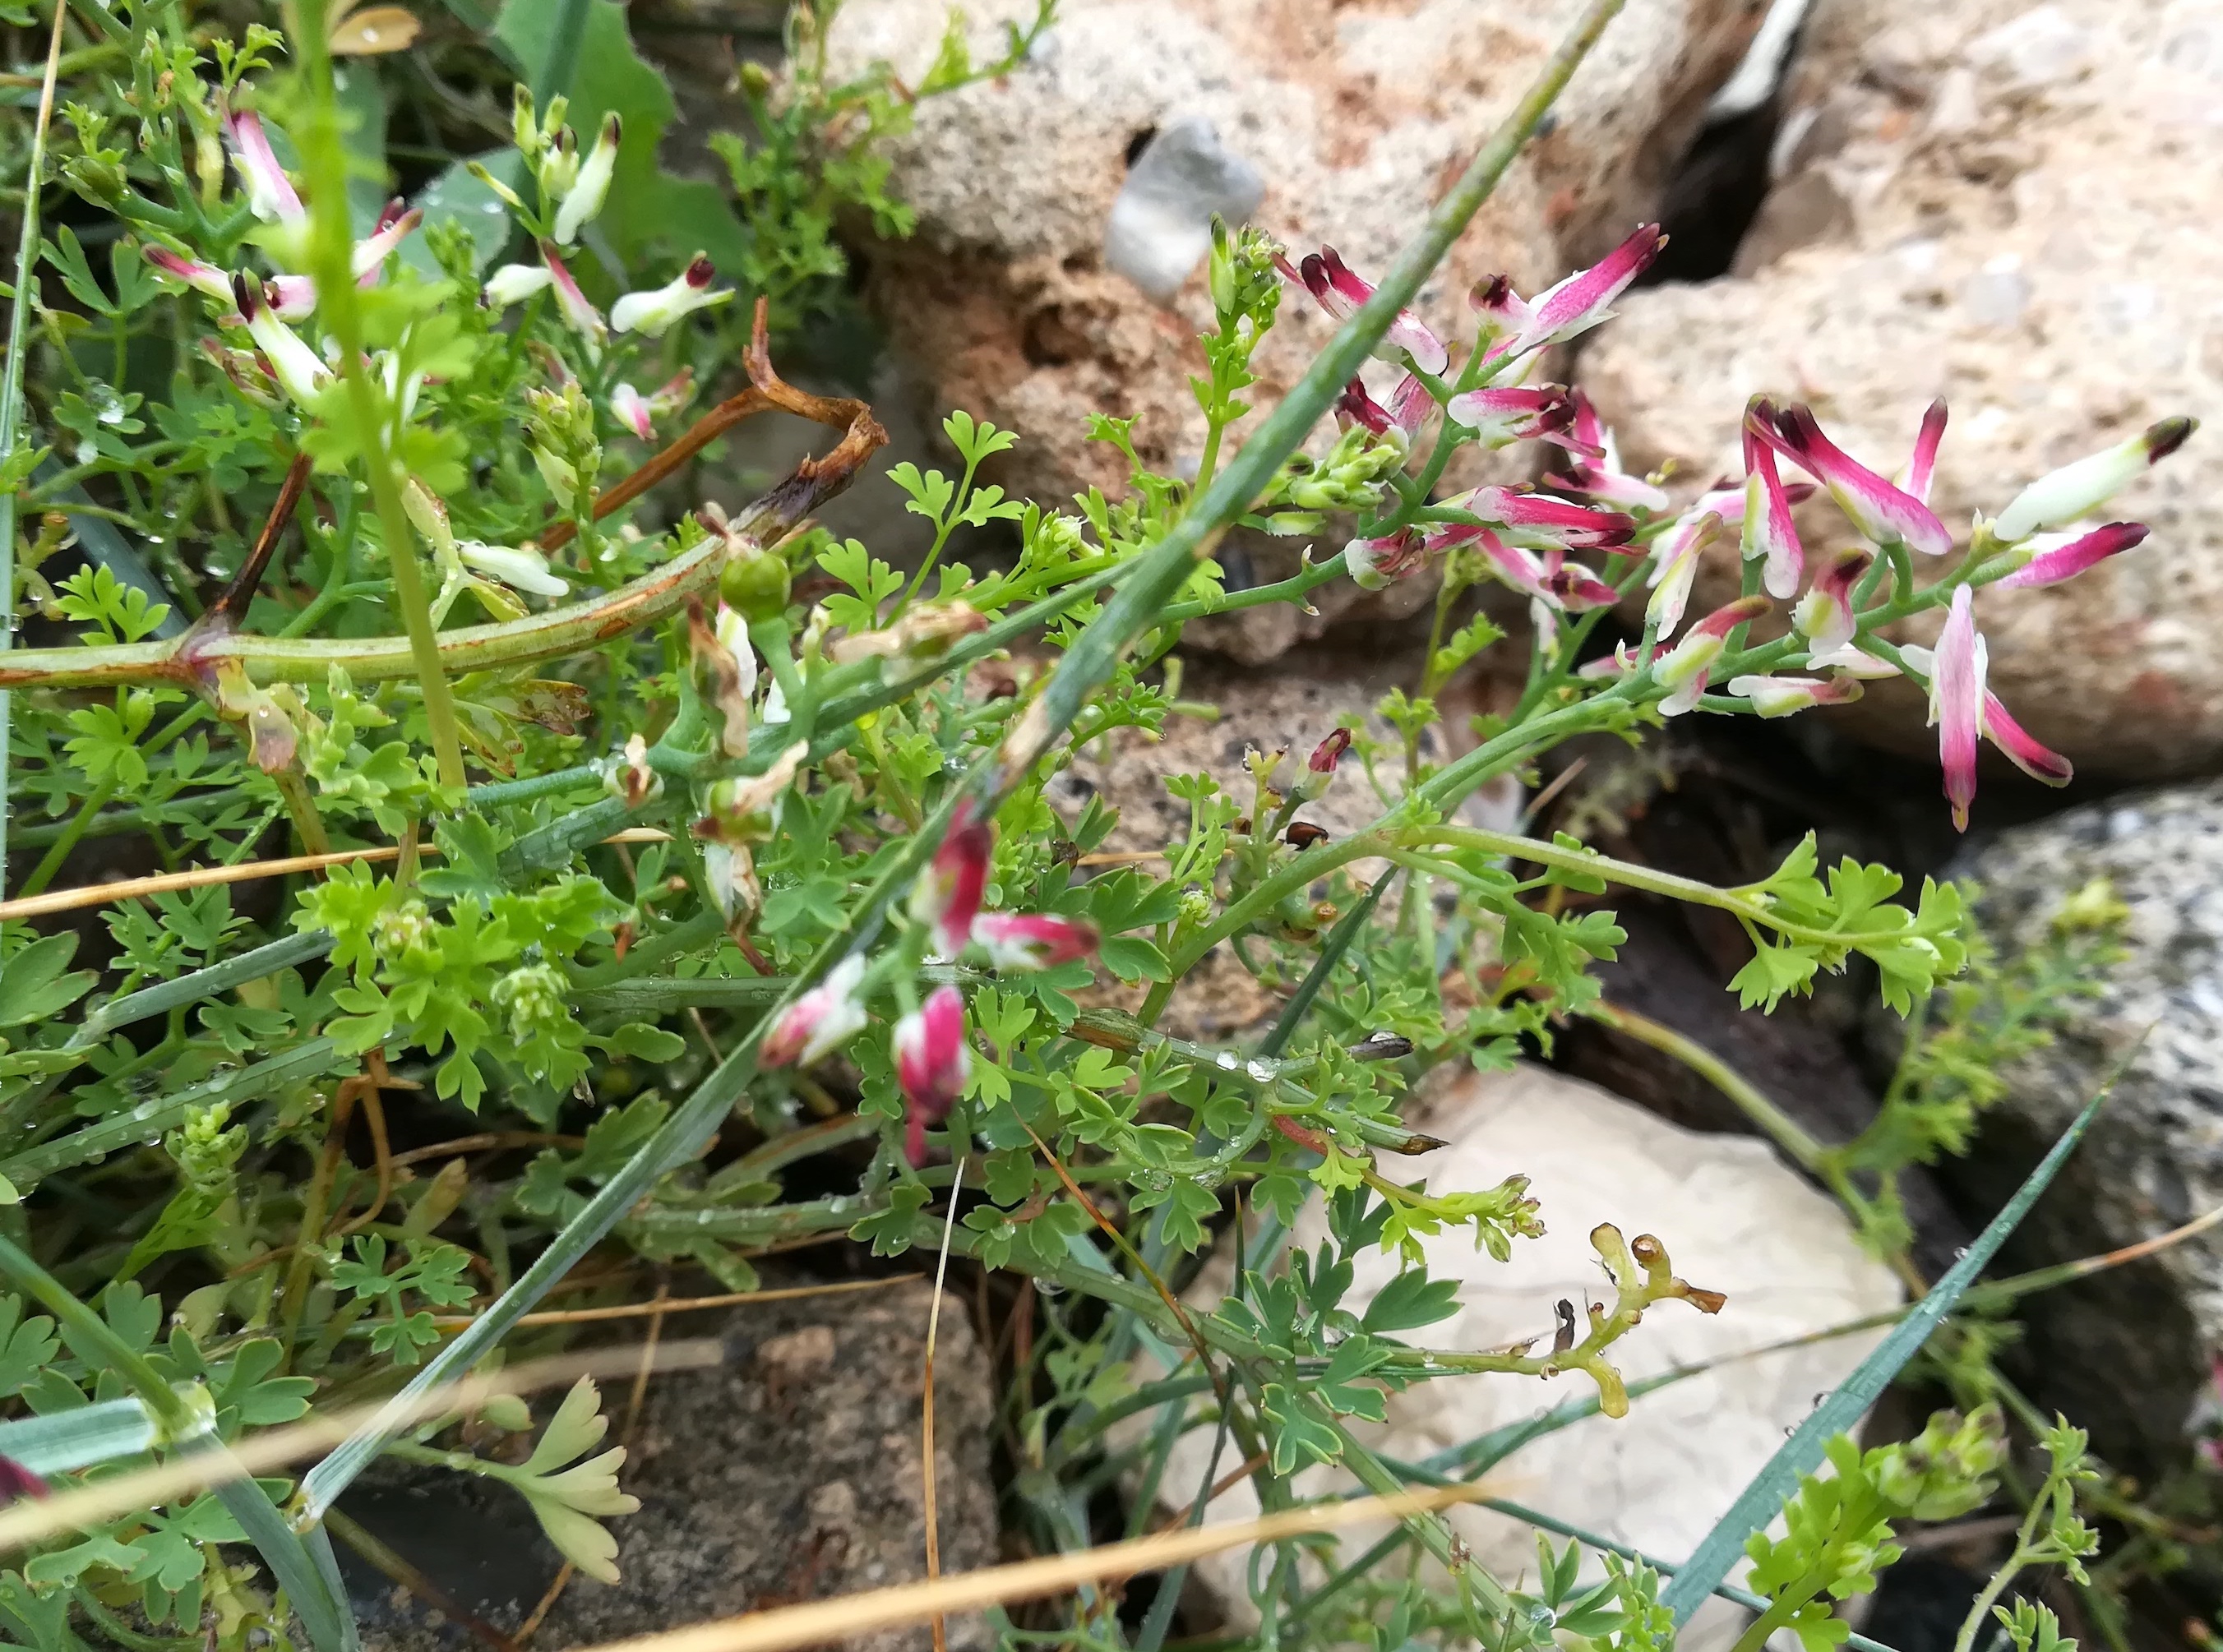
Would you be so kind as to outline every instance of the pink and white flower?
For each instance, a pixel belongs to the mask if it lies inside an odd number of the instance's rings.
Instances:
[[[639,332],[648,337],[660,337],[670,327],[690,313],[729,301],[734,295],[732,289],[711,290],[716,272],[707,255],[697,253],[679,276],[661,288],[629,292],[617,300],[611,313],[611,324],[616,332]]]
[[[161,243],[148,242],[142,246],[142,257],[160,273],[224,304],[234,304],[233,286],[230,276],[215,266],[184,255]]]
[[[797,1065],[809,1066],[828,1055],[866,1026],[869,1017],[858,993],[866,967],[863,955],[853,952],[834,966],[819,985],[805,993],[780,1016],[761,1040],[758,1054],[759,1065],[769,1069]]]
[[[646,400],[651,415],[658,418],[668,418],[685,406],[693,395],[694,383],[692,367],[683,366],[670,380],[648,394]]]
[[[1307,256],[1294,267],[1284,256],[1275,261],[1284,277],[1304,286],[1324,311],[1338,321],[1348,319],[1372,298],[1376,288],[1352,272],[1332,247],[1323,247],[1319,252]],[[1390,361],[1408,355],[1414,367],[1431,374],[1442,374],[1448,366],[1448,353],[1439,338],[1409,310],[1401,310],[1375,353]]]
[[[1654,682],[1670,691],[1656,707],[1663,717],[1677,716],[1693,709],[1706,688],[1710,670],[1726,647],[1728,635],[1738,626],[1766,613],[1771,605],[1766,598],[1756,595],[1738,599],[1703,618],[1652,667]]]
[[[252,111],[233,110],[224,115],[223,125],[240,179],[248,193],[249,208],[258,219],[270,223],[299,223],[306,216],[298,193],[278,161],[260,117]]]
[[[1526,353],[1577,336],[1612,317],[1611,305],[1654,261],[1668,239],[1655,223],[1640,226],[1598,264],[1571,274],[1530,300],[1523,300],[1502,277],[1477,288],[1470,301],[1497,328],[1510,336],[1492,349],[1491,360]]]
[[[1363,589],[1377,590],[1417,573],[1426,562],[1428,547],[1419,531],[1409,526],[1374,538],[1353,537],[1344,548],[1345,565],[1354,582]]]
[[[620,382],[612,390],[608,401],[609,411],[623,425],[641,440],[653,439],[653,426],[650,402],[628,382]]]
[[[576,177],[564,194],[552,229],[554,240],[560,245],[570,246],[583,226],[601,212],[612,181],[621,135],[620,119],[614,111],[604,115],[595,148],[579,165]]]
[[[1748,408],[1741,438],[1747,474],[1741,514],[1741,550],[1744,560],[1764,559],[1763,586],[1772,596],[1785,600],[1796,594],[1803,574],[1804,551],[1792,516],[1791,503],[1776,467],[1774,452],[1759,425],[1767,404],[1757,398]]]
[[[1979,739],[1987,738],[2023,771],[2046,784],[2064,785],[2074,776],[2071,763],[2028,735],[1987,687],[1987,648],[1974,621],[1972,590],[1965,585],[1955,590],[1946,622],[1932,658],[1930,673],[1930,723],[1938,728],[1945,794],[1950,804],[1956,829],[1965,831],[1977,786],[1976,762]]]
[[[1731,678],[1725,686],[1729,694],[1750,700],[1757,714],[1763,719],[1782,718],[1817,706],[1843,704],[1859,699],[1863,691],[1860,680],[1848,675],[1826,678],[1749,675]]]
[[[1386,408],[1374,399],[1359,378],[1352,378],[1333,409],[1341,425],[1355,424],[1408,449],[1435,403],[1420,378],[1408,373],[1402,378]]]
[[[1930,724],[1938,728],[1944,788],[1956,829],[1965,832],[1977,784],[1976,765],[1986,691],[1987,654],[1985,641],[1974,625],[1972,591],[1964,585],[1955,590],[1935,654],[1930,684]]]
[[[282,321],[292,323],[305,319],[316,311],[317,295],[312,277],[297,274],[281,274],[267,280],[263,284],[263,290],[274,314]]]
[[[1049,914],[983,914],[974,919],[971,937],[987,950],[992,964],[998,970],[1045,970],[1087,955],[1098,946],[1098,932],[1087,924]]]
[[[1722,526],[1722,519],[1711,512],[1681,517],[1653,545],[1653,564],[1647,582],[1653,593],[1647,604],[1646,619],[1661,638],[1671,637],[1682,620],[1703,550],[1716,539]]]
[[[498,267],[482,288],[481,302],[483,306],[498,310],[523,300],[551,286],[555,275],[546,264],[533,265],[513,263]]]
[[[1505,532],[1515,543],[1538,548],[1554,546],[1568,550],[1613,549],[1628,543],[1634,533],[1634,519],[1622,513],[1598,511],[1527,489],[1501,486],[1484,486],[1443,501],[1443,507],[1463,511]]]
[[[2176,451],[2198,427],[2196,419],[2179,417],[2160,420],[2131,439],[2058,468],[2027,486],[1992,524],[1993,535],[2003,543],[2013,543],[2041,530],[2062,526],[2088,515],[2149,468]]]
[[[233,277],[233,299],[247,329],[282,387],[297,404],[312,400],[332,377],[330,368],[314,351],[277,317],[264,294],[260,280],[241,272]]]
[[[1325,794],[1332,782],[1340,760],[1353,743],[1353,731],[1338,725],[1317,744],[1288,789],[1289,795],[1300,802],[1311,802]]]
[[[1580,461],[1569,468],[1568,474],[1546,478],[1551,486],[1634,509],[1664,513],[1670,503],[1667,493],[1644,480],[1623,472],[1612,430],[1604,426],[1586,396],[1578,389],[1571,392],[1575,411],[1571,431],[1575,441],[1566,444]],[[1595,458],[1580,458],[1586,453],[1595,453]]]
[[[1928,555],[1945,555],[1952,547],[1952,535],[1925,504],[1846,455],[1823,433],[1811,410],[1801,405],[1779,410],[1761,400],[1748,413],[1747,428],[1783,456],[1790,459],[1819,481],[1856,530],[1880,548],[1899,543]]]
[[[376,285],[386,261],[423,220],[422,209],[408,208],[401,198],[396,198],[387,201],[370,236],[355,243],[351,257],[351,268],[359,286],[366,287]]]
[[[539,248],[565,323],[574,331],[598,343],[608,335],[602,316],[583,292],[564,261],[559,249],[552,241],[542,241]]]
[[[1617,592],[1584,565],[1567,560],[1567,552],[1555,549],[1542,553],[1542,598],[1552,606],[1569,612],[1578,612],[1611,606],[1619,600]]]
[[[939,956],[954,960],[964,951],[984,898],[993,845],[993,831],[972,799],[960,801],[927,870],[914,887],[910,908],[912,918],[929,929],[931,945]]]
[[[2076,576],[2104,560],[2134,548],[2148,538],[2150,529],[2140,524],[2117,521],[2079,535],[2040,536],[2027,543],[2028,562],[1997,582],[2005,587],[2026,588],[2051,586]]]
[[[1793,609],[1793,626],[1808,639],[1810,658],[1816,660],[1848,647],[1856,634],[1857,621],[1853,605],[1853,593],[1859,580],[1873,561],[1870,554],[1857,548],[1841,548],[1817,572],[1809,589]]]
[[[1520,440],[1550,440],[1585,456],[1600,456],[1602,449],[1588,447],[1571,431],[1577,411],[1571,396],[1562,386],[1550,386],[1537,387],[1485,387],[1453,395],[1446,405],[1446,415],[1455,423],[1476,431],[1481,446],[1501,449]]]
[[[925,1162],[925,1128],[941,1121],[961,1096],[970,1074],[971,1054],[965,1038],[963,1000],[954,986],[937,987],[920,1008],[898,1021],[893,1035],[897,1080],[905,1099],[906,1158],[915,1169]]]

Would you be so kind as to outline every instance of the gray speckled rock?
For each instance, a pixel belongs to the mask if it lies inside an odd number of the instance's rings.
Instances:
[[[1942,1169],[1971,1198],[1993,1209],[2127,1054],[2131,1061],[2086,1141],[2013,1241],[2004,1270],[2069,1259],[2151,1238],[2223,1202],[2223,784],[2137,793],[2005,833],[1974,855],[1968,869],[1985,890],[1981,916],[2006,946],[2038,939],[2067,895],[2102,876],[2130,909],[2129,958],[2052,1046],[2014,1072],[2012,1091],[1989,1118],[1976,1153]],[[2207,1351],[2223,1344],[2223,1240],[2214,1234],[2178,1245],[2157,1258],[2029,1301],[2025,1311],[2045,1402],[2060,1404],[2124,1465],[2153,1466],[2181,1453],[2186,1421],[2207,1379]]]
[[[1817,0],[1791,80],[1774,186],[1727,279],[1631,293],[1619,318],[1586,342],[1579,374],[1636,466],[1675,460],[1689,488],[1739,470],[1737,428],[1749,393],[1811,401],[1846,449],[1886,474],[1903,465],[1924,405],[1942,393],[1953,407],[1931,501],[1949,527],[1998,510],[2029,480],[2171,413],[2214,418],[2223,406],[2223,256],[2214,206],[2214,156],[2223,145],[2223,0]],[[2212,428],[2107,510],[2154,527],[2148,544],[2058,588],[1987,592],[1978,600],[1995,689],[2031,732],[2091,771],[2138,781],[2213,771],[2223,759],[2223,658],[2211,641],[2223,612],[2223,531],[2213,506],[2223,484],[2223,451]],[[1926,744],[1917,695],[1886,683],[1838,717],[1880,744],[1916,752]],[[1823,545],[1850,538],[1825,503],[1801,515]],[[1715,594],[1736,589],[1734,553],[1711,565]]]
[[[742,1612],[894,1585],[923,1577],[920,1378],[929,1291],[917,1283],[859,1295],[805,1299],[742,1310],[723,1322],[729,1360],[719,1368],[669,1373],[652,1383],[623,1485],[642,1500],[639,1512],[608,1522],[620,1543],[618,1585],[574,1578],[532,1643],[546,1652],[668,1630]],[[356,1517],[498,1629],[513,1632],[555,1573],[558,1561],[517,1497],[489,1483],[437,1470],[379,1475],[349,1501]],[[951,1573],[993,1563],[998,1528],[988,1464],[996,1385],[960,1303],[945,1302],[936,1354],[936,1447],[941,1562]],[[368,1652],[423,1652],[475,1646],[468,1636],[351,1565],[351,1580]],[[841,1643],[851,1652],[922,1652],[931,1642],[924,1624],[875,1632]],[[950,1647],[979,1652],[991,1638],[977,1616],[949,1620]],[[624,1384],[605,1385],[608,1410],[623,1416]],[[671,1336],[715,1330],[719,1321],[671,1327]]]

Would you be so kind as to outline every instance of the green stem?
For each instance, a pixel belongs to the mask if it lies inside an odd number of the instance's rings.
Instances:
[[[1618,1031],[1675,1058],[1708,1081],[1746,1113],[1801,1169],[1811,1174],[1819,1174],[1829,1151],[1730,1065],[1701,1045],[1670,1027],[1623,1007],[1601,1002],[1587,1013]]]
[[[23,373],[28,322],[34,298],[34,262],[39,243],[40,200],[62,38],[63,7],[58,0],[29,157],[8,336],[4,379],[0,379],[0,464],[13,462],[22,429]],[[0,653],[13,649],[16,624],[14,547],[16,535],[17,495],[13,489],[0,491]],[[0,897],[6,894],[7,829],[9,813],[9,772],[12,695],[0,685]]]
[[[404,619],[443,785],[458,789],[467,783],[458,722],[414,543],[387,443],[390,411],[365,365],[363,329],[351,267],[352,234],[348,210],[345,154],[337,124],[331,61],[326,38],[327,0],[303,0],[295,48],[313,93],[301,148],[311,194],[310,258],[323,317],[340,349],[341,373],[386,546],[396,602]],[[566,10],[583,10],[583,0],[565,0]]]

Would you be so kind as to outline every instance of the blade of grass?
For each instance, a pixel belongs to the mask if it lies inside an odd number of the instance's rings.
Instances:
[[[0,369],[0,466],[13,461],[22,432],[23,360],[39,234],[39,210],[47,144],[59,68],[66,4],[57,0],[25,185],[25,202],[15,269],[15,291],[10,311],[4,369]],[[14,547],[16,535],[17,491],[11,487],[0,491],[0,652],[12,649],[16,627]],[[0,895],[4,895],[8,824],[11,695],[0,689]]]
[[[1732,1504],[1685,1565],[1662,1598],[1680,1626],[1728,1575],[1753,1534],[1764,1529],[1793,1493],[1800,1479],[1821,1462],[1828,1442],[1855,1423],[1973,1283],[2074,1152],[2113,1085],[2113,1077],[2083,1109],[2007,1204],[1924,1298],[1792,1435]]]

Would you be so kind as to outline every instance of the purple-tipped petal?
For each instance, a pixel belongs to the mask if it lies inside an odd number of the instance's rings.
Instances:
[[[1995,694],[1987,691],[1983,696],[1982,728],[1984,733],[2020,770],[2044,784],[2058,787],[2067,785],[2074,777],[2074,769],[2069,760],[2040,744],[2018,724]]]
[[[148,242],[142,247],[142,256],[161,273],[226,305],[233,303],[232,283],[226,273],[211,264],[187,257],[160,243]]]
[[[1599,324],[1611,316],[1610,305],[1655,260],[1667,240],[1656,223],[1641,226],[1597,264],[1566,278],[1529,302],[1530,317],[1516,336],[1515,349],[1526,351],[1569,339]]]
[[[1759,430],[1767,405],[1756,399],[1747,412],[1742,440],[1748,474],[1741,511],[1741,550],[1745,560],[1764,559],[1763,586],[1772,596],[1785,600],[1796,594],[1803,575],[1804,550],[1793,521],[1790,502],[1778,470],[1774,450]]]
[[[2104,560],[2136,547],[2145,540],[2151,530],[2140,524],[2118,521],[2050,545],[2033,545],[2032,560],[1997,582],[2003,587],[2021,588],[2039,587],[2057,584],[2082,573]]]
[[[2087,515],[2152,465],[2176,451],[2198,427],[2195,419],[2180,417],[2160,420],[2129,440],[2066,465],[2031,483],[1999,515],[1993,524],[1993,535],[2003,543],[2013,543],[2041,530],[2064,525]]]
[[[1296,275],[1324,311],[1337,320],[1346,320],[1373,296],[1374,287],[1351,270],[1332,247],[1325,247],[1318,253],[1307,256],[1297,268]],[[1404,354],[1420,371],[1440,375],[1448,366],[1448,352],[1439,339],[1410,310],[1400,310],[1375,355],[1394,361]],[[1285,274],[1288,271],[1286,260],[1278,261]]]
[[[539,247],[544,265],[551,276],[558,306],[567,325],[583,336],[599,342],[606,336],[606,327],[600,311],[585,298],[553,241],[543,241]]]
[[[1863,689],[1859,680],[1848,676],[1823,678],[1749,675],[1731,678],[1725,686],[1729,694],[1751,700],[1756,713],[1763,719],[1781,718],[1817,706],[1847,703],[1861,697]]]
[[[612,390],[609,399],[609,411],[639,438],[645,441],[653,438],[653,428],[650,403],[629,383],[620,383]]]
[[[399,197],[388,201],[371,236],[355,244],[350,266],[359,286],[367,287],[377,285],[386,261],[419,225],[424,216],[421,209],[409,208]]]
[[[1772,606],[1766,598],[1756,595],[1737,600],[1714,611],[1696,624],[1653,667],[1653,682],[1669,691],[1657,707],[1661,715],[1672,717],[1692,710],[1705,690],[1711,669],[1724,650],[1729,631],[1767,612]]]
[[[1925,410],[1910,461],[1905,490],[1915,499],[1927,506],[1931,493],[1936,455],[1947,424],[1948,408],[1943,398],[1938,398]]]
[[[961,1095],[970,1073],[971,1057],[965,1038],[963,1000],[955,988],[943,984],[929,996],[922,1008],[901,1018],[894,1030],[893,1040],[897,1080],[905,1101],[906,1156],[915,1168],[923,1164],[925,1157],[924,1129],[942,1121]]]
[[[1354,582],[1364,589],[1379,589],[1418,572],[1432,547],[1413,528],[1407,527],[1376,538],[1353,538],[1345,544],[1344,554],[1346,568]]]
[[[1798,405],[1776,412],[1773,432],[1763,432],[1761,437],[1821,482],[1855,527],[1879,548],[1900,542],[1926,555],[1945,555],[1952,547],[1952,535],[1926,506],[1845,454],[1823,433],[1810,409]]]
[[[274,314],[281,320],[290,323],[305,319],[314,312],[317,302],[316,292],[312,280],[305,275],[286,274],[272,278],[264,284],[265,295]]]

